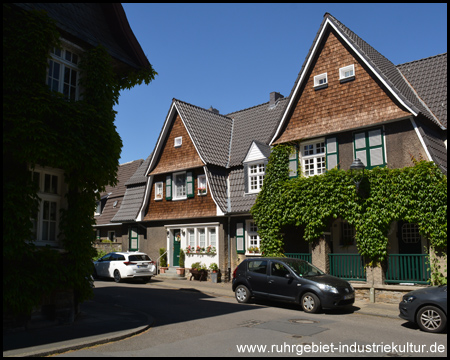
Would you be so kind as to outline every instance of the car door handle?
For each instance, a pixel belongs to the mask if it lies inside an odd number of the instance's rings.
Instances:
[[[271,284],[274,283],[274,280],[271,280],[267,283]]]

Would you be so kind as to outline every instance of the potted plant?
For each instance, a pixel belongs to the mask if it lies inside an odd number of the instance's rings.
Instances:
[[[180,267],[176,269],[178,275],[184,275],[185,271],[185,254],[183,250],[184,249],[180,249],[179,266]]]
[[[190,271],[191,275],[190,279],[191,281],[193,276],[194,278],[194,280],[198,280],[203,281],[201,280],[206,280],[207,270],[206,265],[202,265],[200,262],[196,262],[191,265],[191,267]]]
[[[164,272],[168,269],[167,262],[167,253],[165,248],[160,248],[159,252],[160,254],[160,273],[166,273]]]
[[[217,283],[218,281],[218,275],[219,269],[217,264],[215,263],[211,263],[209,267],[209,268],[211,271],[211,280],[213,283]]]

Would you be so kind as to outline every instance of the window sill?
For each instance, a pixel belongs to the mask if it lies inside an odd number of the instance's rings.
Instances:
[[[340,79],[340,82],[341,84],[355,80],[355,76],[351,76],[346,78]]]
[[[315,91],[327,88],[328,87],[328,83],[325,84],[314,86],[314,89]]]

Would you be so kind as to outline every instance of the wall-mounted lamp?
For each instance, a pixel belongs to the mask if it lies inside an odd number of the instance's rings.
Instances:
[[[362,171],[362,173],[359,181],[357,181],[353,180],[356,186],[356,190],[358,194],[359,192],[359,188],[361,183],[364,176],[364,172],[365,166],[363,162],[358,158],[356,158],[350,166],[350,170],[353,172],[354,170],[357,174],[358,173],[361,171]]]

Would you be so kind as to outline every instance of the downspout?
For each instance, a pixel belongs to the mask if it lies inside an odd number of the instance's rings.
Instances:
[[[228,174],[227,181],[227,228],[228,226],[227,233],[228,257],[227,266],[227,281],[230,282],[231,280],[231,239],[230,235],[231,223],[231,218],[230,214],[231,210],[230,193],[230,189],[229,176]]]

